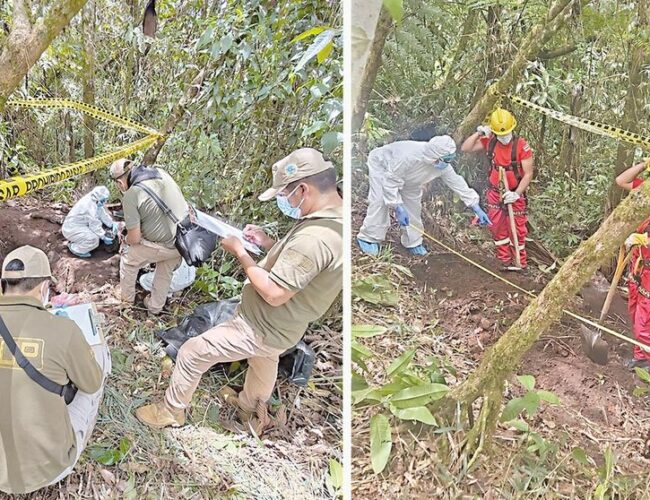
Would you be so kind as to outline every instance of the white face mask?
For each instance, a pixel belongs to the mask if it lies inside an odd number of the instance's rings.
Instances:
[[[49,303],[50,293],[49,284],[46,284],[45,287],[45,291],[42,290],[41,297],[42,302],[45,306],[46,305]]]
[[[497,140],[502,144],[506,145],[510,143],[512,139],[512,133],[507,134],[502,136],[497,136]]]

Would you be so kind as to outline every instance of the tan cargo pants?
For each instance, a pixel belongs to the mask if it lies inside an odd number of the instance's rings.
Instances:
[[[127,246],[121,258],[120,267],[120,277],[121,299],[132,304],[135,299],[137,274],[144,265],[155,263],[156,267],[153,279],[149,309],[151,313],[159,313],[165,304],[170,287],[174,269],[179,265],[181,257],[176,248],[169,248],[143,239],[140,244]]]
[[[265,403],[271,396],[277,376],[279,356],[285,351],[264,345],[263,341],[237,312],[234,318],[214,327],[200,335],[186,341],[179,351],[169,387],[166,392],[165,401],[171,408],[182,409],[187,408],[203,374],[216,363],[239,361],[244,359],[248,359],[248,368],[243,389],[238,398],[242,409],[253,412],[259,399]]]

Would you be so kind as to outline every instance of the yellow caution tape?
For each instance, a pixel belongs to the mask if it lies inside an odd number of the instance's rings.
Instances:
[[[138,151],[148,148],[164,135],[159,132],[131,120],[94,106],[68,99],[33,98],[11,99],[6,104],[21,107],[38,107],[75,109],[106,123],[147,134],[145,138],[130,143],[112,151],[87,159],[72,163],[62,165],[34,174],[23,176],[16,176],[9,179],[0,181],[0,202],[14,198],[21,197],[76,176],[91,172],[106,166],[118,159],[126,157]]]
[[[622,129],[587,119],[578,117],[544,107],[526,100],[520,97],[511,95],[506,96],[511,101],[550,117],[561,122],[586,131],[645,147],[650,149],[650,138]]]
[[[99,155],[92,158],[64,165],[31,175],[13,177],[8,180],[0,181],[0,202],[31,194],[46,187],[76,176],[91,172],[107,165],[118,159],[125,157],[135,152],[151,146],[157,141],[159,136],[150,135],[144,138],[129,144],[116,150]]]
[[[162,138],[162,134],[154,129],[142,125],[132,120],[120,116],[95,106],[80,102],[68,99],[42,98],[27,98],[25,99],[11,99],[7,101],[7,105],[22,107],[64,108],[77,110],[101,121],[128,129],[140,132],[149,135],[154,135]]]
[[[535,298],[537,296],[532,292],[527,290],[499,275],[455,250],[417,227],[411,225],[408,227],[415,230],[441,247],[464,260],[474,266],[506,284],[531,297]],[[585,324],[616,337],[626,342],[636,345],[646,352],[650,352],[650,346],[647,345],[630,338],[596,322],[578,315],[565,309],[561,312]]]

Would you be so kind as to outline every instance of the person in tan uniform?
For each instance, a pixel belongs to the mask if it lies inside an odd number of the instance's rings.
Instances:
[[[52,278],[48,259],[41,250],[30,246],[23,246],[9,253],[3,262],[1,278],[0,318],[5,329],[0,340],[0,394],[4,402],[0,407],[0,491],[15,494],[28,493],[56,483],[71,473],[88,441],[94,427],[103,392],[104,382],[110,370],[110,353],[105,343],[90,347],[77,324],[70,319],[53,315],[44,308],[49,299],[49,283]],[[68,405],[63,396],[46,389],[29,376],[22,362],[20,366],[16,360],[21,354],[33,368],[55,385],[69,387],[71,401]]]
[[[110,174],[123,194],[122,201],[127,232],[126,239],[127,246],[120,261],[120,294],[123,301],[132,304],[135,300],[137,275],[139,270],[146,265],[155,263],[156,267],[150,296],[145,298],[145,305],[150,313],[156,315],[162,311],[169,291],[173,273],[180,263],[181,257],[175,247],[176,225],[162,210],[140,185],[141,184],[152,190],[169,208],[180,221],[188,215],[189,207],[179,187],[169,174],[161,169],[142,166],[134,167],[133,162],[127,159],[119,159],[111,165]]]
[[[259,226],[247,225],[244,231],[245,238],[268,251],[267,256],[257,264],[236,237],[227,237],[222,242],[223,248],[238,259],[248,277],[234,318],[186,341],[181,348],[163,401],[139,408],[135,413],[141,421],[155,428],[184,425],[187,408],[203,374],[214,364],[248,359],[248,367],[243,389],[237,396],[232,390],[222,393],[228,403],[237,408],[242,422],[257,425],[253,420],[258,405],[265,405],[272,393],[277,376],[279,355],[299,342],[310,324],[325,314],[342,289],[343,254],[342,235],[342,200],[337,191],[335,168],[316,150],[303,147],[273,165],[273,186],[259,197],[262,202],[275,198],[279,209],[288,217],[298,220],[281,241],[274,242]]]

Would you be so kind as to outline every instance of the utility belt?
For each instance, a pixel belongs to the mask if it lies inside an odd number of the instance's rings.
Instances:
[[[645,298],[650,299],[650,291],[641,286],[637,281],[637,290],[639,294]]]
[[[497,204],[486,202],[486,206],[488,209],[499,210],[507,210],[507,206],[503,203]],[[523,210],[513,210],[513,216],[527,216],[527,209]],[[489,186],[485,191],[493,191],[499,194],[502,194],[497,188],[493,186]],[[521,197],[525,201],[527,201],[525,192]]]

